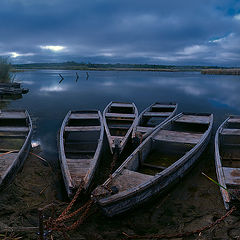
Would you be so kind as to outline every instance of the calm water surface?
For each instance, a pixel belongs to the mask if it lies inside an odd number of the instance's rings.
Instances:
[[[56,70],[37,70],[18,73],[16,79],[21,82],[23,87],[29,88],[29,93],[25,94],[21,99],[1,101],[1,108],[12,108],[27,109],[32,117],[35,129],[33,139],[41,142],[44,157],[51,161],[56,161],[57,157],[56,136],[59,128],[64,117],[69,110],[86,109],[100,109],[101,112],[110,101],[127,101],[134,102],[140,112],[150,104],[156,101],[173,101],[179,104],[178,112],[184,111],[201,112],[210,112],[214,113],[215,129],[226,118],[228,114],[240,114],[240,76],[206,75],[202,75],[197,72],[171,72],[167,73],[161,72],[97,71],[90,71],[88,80],[86,77],[86,71],[78,71],[79,78],[76,82],[76,71]],[[60,84],[61,79],[59,73],[65,78]]]
[[[29,93],[24,95],[21,99],[0,101],[0,108],[10,108],[27,109],[31,115],[34,125],[34,134],[33,139],[41,142],[42,156],[53,163],[58,164],[56,136],[64,117],[69,110],[86,109],[93,108],[103,110],[110,101],[134,101],[140,112],[154,101],[173,101],[179,104],[178,112],[184,111],[193,112],[214,112],[214,133],[221,122],[230,114],[240,114],[240,76],[224,76],[202,75],[196,72],[179,73],[147,72],[105,72],[91,71],[87,80],[85,71],[78,71],[79,78],[76,83],[76,71],[44,70],[37,71],[26,71],[17,75],[17,79],[21,81],[24,87],[30,89]],[[216,179],[214,161],[213,135],[210,144],[193,169],[170,191],[166,194],[158,197],[153,201],[120,217],[114,218],[106,218],[99,214],[90,219],[90,224],[86,224],[81,231],[87,235],[92,234],[90,239],[95,239],[100,235],[104,239],[123,239],[122,231],[128,231],[142,235],[152,233],[170,233],[196,230],[201,226],[206,225],[223,215],[225,211],[219,188],[201,175],[202,171]],[[220,228],[211,229],[209,234],[216,239],[222,239],[223,234],[229,240],[227,233],[231,233],[233,226],[229,226],[226,220],[226,225],[222,224]],[[110,174],[101,163],[98,172],[102,181]],[[111,156],[105,150],[102,159],[110,167]],[[59,73],[64,76],[64,80],[60,83]],[[195,235],[191,237],[185,239],[195,239]],[[239,224],[236,228],[238,234]],[[60,195],[65,191],[59,191]],[[214,239],[211,237],[203,239]],[[63,186],[60,181],[59,186]],[[78,231],[75,236],[78,237]]]

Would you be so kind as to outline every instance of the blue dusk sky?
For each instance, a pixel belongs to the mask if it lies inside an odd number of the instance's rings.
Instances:
[[[151,0],[145,1],[137,0],[38,0],[0,0],[0,56],[9,56],[12,63],[57,62],[70,61],[100,63],[137,63],[183,65],[199,65],[240,66],[240,0]]]

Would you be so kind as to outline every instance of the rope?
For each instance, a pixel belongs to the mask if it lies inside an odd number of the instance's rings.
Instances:
[[[170,235],[164,234],[146,235],[145,236],[135,235],[129,235],[123,231],[122,234],[129,239],[154,239],[154,238],[158,239],[167,238],[167,239],[172,238],[176,238],[185,237],[198,233],[198,234],[211,228],[220,223],[226,218],[230,215],[236,210],[236,207],[234,205],[227,213],[220,218],[218,219],[214,222],[208,225],[196,230],[189,232],[180,233],[176,234],[168,234]]]

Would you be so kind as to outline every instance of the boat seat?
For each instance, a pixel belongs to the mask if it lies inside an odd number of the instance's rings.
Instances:
[[[240,123],[240,117],[238,118],[236,117],[234,118],[235,117],[231,118],[226,122],[231,123]]]
[[[173,109],[177,106],[175,105],[171,105],[167,104],[169,105],[165,104],[155,104],[151,107],[154,108],[173,108]]]
[[[29,130],[29,128],[27,127],[19,127],[5,126],[1,126],[0,128],[0,132],[28,132]]]
[[[233,168],[227,167],[223,167],[223,171],[225,179],[226,185],[232,185],[239,186],[240,184],[240,168]]]
[[[122,171],[122,172],[120,175],[113,179],[112,186],[116,186],[119,191],[123,191],[137,186],[145,182],[150,180],[153,176],[133,171],[126,169]]]
[[[143,133],[152,131],[153,130],[155,129],[152,127],[145,127],[137,126],[136,131],[139,132],[143,132]]]
[[[166,117],[171,116],[169,115],[173,112],[146,112],[142,115],[145,117]]]
[[[96,113],[72,113],[69,118],[70,119],[99,119],[99,115]]]
[[[119,113],[106,113],[105,115],[106,117],[115,118],[135,118],[135,114],[131,114]]]
[[[235,135],[240,136],[240,129],[232,129],[224,128],[223,130],[222,128],[221,134],[224,135],[232,135],[237,136]]]
[[[127,108],[132,107],[133,109],[133,105],[130,103],[119,103],[115,102],[117,103],[113,103],[112,102],[111,107],[118,107],[125,108],[126,107]]]
[[[0,119],[26,119],[26,115],[24,111],[15,111],[17,112],[13,111],[8,111],[10,112],[6,111],[7,112],[3,111],[0,111]]]
[[[153,139],[159,141],[171,142],[175,143],[179,143],[192,144],[194,145],[198,143],[202,136],[202,134],[197,133],[181,132],[165,130],[160,130],[154,137]]]
[[[66,132],[71,132],[86,131],[100,131],[101,127],[102,126],[66,126],[65,129]]]
[[[191,115],[184,115],[175,120],[175,122],[180,123],[189,123],[204,124],[209,124],[210,122],[210,114],[209,116],[205,116]]]

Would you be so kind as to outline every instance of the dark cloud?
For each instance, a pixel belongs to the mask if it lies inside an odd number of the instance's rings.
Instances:
[[[79,61],[106,62],[116,62],[170,64],[179,64],[237,65],[240,59],[239,51],[240,29],[240,5],[239,1],[229,0],[204,0],[200,1],[194,0],[170,0],[166,1],[152,0],[147,1],[131,0],[114,1],[110,0],[93,0],[89,1],[71,0],[43,0],[39,1],[33,0],[1,0],[0,5],[0,27],[1,31],[0,46],[0,55],[7,54],[14,56],[13,61],[18,62],[48,62],[72,60]],[[66,46],[62,51],[52,51],[48,49],[41,49],[40,46]]]

